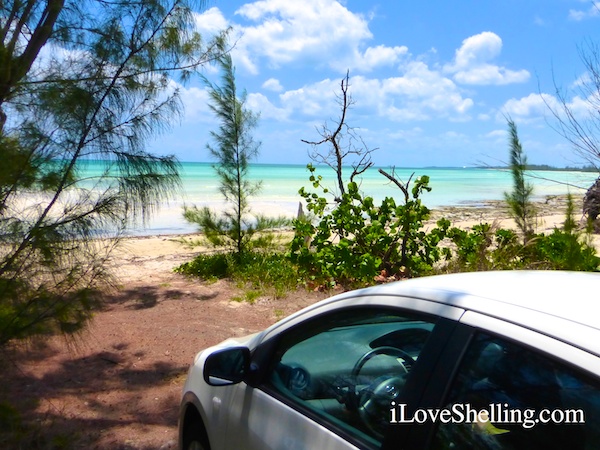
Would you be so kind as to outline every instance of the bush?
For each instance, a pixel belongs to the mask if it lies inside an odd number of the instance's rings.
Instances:
[[[573,199],[569,196],[567,206],[566,217],[561,229],[556,228],[550,235],[531,233],[525,243],[520,242],[516,233],[512,230],[498,229],[486,223],[474,226],[471,231],[467,231],[453,228],[448,231],[448,236],[455,246],[454,256],[445,269],[451,271],[473,271],[519,269],[538,269],[584,271],[598,271],[600,266],[600,259],[596,255],[596,249],[586,237],[586,233],[578,229],[573,216]]]
[[[230,254],[222,253],[215,253],[217,254],[205,255],[201,254],[189,262],[184,263],[173,270],[178,273],[202,278],[206,280],[211,280],[225,278],[229,276],[231,263],[232,258]]]
[[[290,260],[298,266],[300,274],[307,280],[319,284],[332,285],[337,283],[348,286],[372,284],[375,277],[382,275],[399,278],[423,275],[432,271],[441,254],[438,244],[445,236],[449,222],[444,222],[429,233],[423,231],[424,221],[428,219],[430,211],[421,203],[420,196],[424,191],[429,191],[429,178],[425,176],[416,180],[411,192],[413,197],[406,196],[404,204],[397,204],[393,198],[387,197],[379,205],[375,205],[373,198],[360,193],[356,182],[349,182],[344,192],[330,211],[326,197],[306,191],[303,187],[299,192],[307,204],[307,208],[316,218],[316,224],[302,219],[296,220],[294,224],[295,235],[290,248]],[[321,176],[314,176],[315,168],[309,165],[313,187],[322,189],[323,194],[329,191],[321,185]]]
[[[537,235],[533,243],[535,263],[539,264],[540,268],[563,270],[588,271],[598,271],[600,264],[600,259],[596,255],[596,250],[589,239],[592,230],[588,229],[584,232],[578,229],[577,225],[574,218],[574,204],[570,194],[567,200],[567,208],[565,220],[561,229],[556,229],[548,236],[541,234]]]
[[[597,257],[595,248],[586,242],[582,242],[578,234],[559,229],[555,229],[550,235],[546,236],[542,234],[537,235],[534,241],[535,257],[531,262],[531,268],[549,269],[556,270],[591,271],[598,271],[600,264],[600,258]]]
[[[523,246],[519,242],[517,234],[513,230],[500,229],[487,223],[483,223],[473,226],[471,232],[454,227],[448,231],[447,236],[455,246],[455,254],[450,264],[446,265],[446,270],[455,272],[470,271],[502,270],[519,268],[521,261],[520,256]]]
[[[247,285],[253,289],[257,289],[262,292],[270,290],[275,297],[283,297],[286,291],[297,288],[298,282],[298,275],[296,269],[284,254],[275,252],[269,253],[247,251],[241,254],[233,253],[218,253],[207,255],[199,255],[193,260],[176,267],[175,271],[182,274],[199,277],[209,281],[227,278]]]

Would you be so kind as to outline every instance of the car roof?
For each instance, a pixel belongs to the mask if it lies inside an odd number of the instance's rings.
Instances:
[[[389,283],[343,293],[320,302],[293,315],[288,319],[331,309],[342,304],[373,304],[374,297],[396,299],[392,303],[400,307],[419,308],[418,303],[401,300],[408,298],[424,301],[422,306],[434,304],[445,305],[465,311],[464,318],[488,317],[517,325],[543,334],[575,346],[600,356],[600,273],[557,271],[489,271],[431,276]]]
[[[486,314],[496,311],[498,303],[520,307],[547,315],[560,317],[566,320],[594,328],[600,329],[600,273],[556,271],[489,271],[452,274],[425,277],[391,283],[355,291],[361,295],[399,295],[425,299]]]

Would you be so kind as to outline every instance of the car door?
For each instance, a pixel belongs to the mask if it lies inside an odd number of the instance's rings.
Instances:
[[[527,329],[473,313],[467,313],[459,327],[461,331],[453,337],[467,346],[455,370],[448,372],[450,384],[445,388],[443,382],[436,386],[430,385],[421,407],[436,405],[441,410],[451,411],[445,420],[431,420],[419,427],[422,440],[412,448],[428,448],[432,450],[462,449],[511,450],[535,448],[585,450],[600,448],[600,365],[598,357],[566,343]],[[438,402],[432,399],[439,395]]]
[[[228,417],[227,448],[262,449],[322,449],[380,448],[390,421],[390,406],[393,402],[416,397],[426,383],[432,367],[448,339],[456,322],[433,315],[380,306],[357,307],[353,306],[322,314],[288,329],[260,345],[255,351],[253,363],[261,374],[254,387],[243,383],[236,386],[229,406]]]

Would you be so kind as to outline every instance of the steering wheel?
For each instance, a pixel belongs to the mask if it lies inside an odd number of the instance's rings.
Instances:
[[[391,356],[395,356],[404,359],[405,363],[398,362],[406,374],[408,371],[405,364],[407,361],[410,367],[416,363],[414,358],[404,350],[390,346],[381,346],[373,349],[364,354],[357,362],[352,370],[352,377],[357,378],[364,365],[372,358],[377,355],[383,354]]]
[[[364,389],[358,394],[357,405],[357,410],[362,421],[373,434],[379,439],[383,439],[385,427],[389,422],[389,411],[392,401],[396,399],[405,384],[405,380],[404,375],[409,372],[405,364],[408,363],[410,367],[416,362],[414,358],[403,350],[395,347],[387,346],[381,346],[373,349],[364,354],[357,362],[352,371],[355,380],[357,380],[364,365],[374,356],[382,354],[399,357],[404,359],[404,363],[399,362],[404,372],[399,376],[384,376],[376,378],[368,387]]]

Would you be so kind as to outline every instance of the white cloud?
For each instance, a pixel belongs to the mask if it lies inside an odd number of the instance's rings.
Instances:
[[[390,64],[396,62],[399,57],[408,53],[408,48],[405,46],[388,47],[383,45],[377,45],[379,46],[367,48],[363,56],[363,61],[370,66],[376,66],[384,64]]]
[[[356,49],[348,56],[346,61],[340,61],[338,65],[341,67],[346,67],[352,71],[365,72],[370,72],[377,67],[388,66],[393,66],[399,63],[401,57],[408,54],[408,48],[405,46],[398,46],[390,47],[382,45],[374,47],[368,47],[363,53]]]
[[[214,120],[213,114],[209,107],[210,97],[207,90],[194,87],[187,88],[183,87],[177,83],[171,81],[171,85],[178,88],[180,92],[180,96],[185,110],[185,122],[213,122]]]
[[[597,111],[594,105],[597,105],[598,99],[593,97],[589,97],[588,99],[581,98],[580,96],[575,96],[568,104],[569,109],[575,118],[583,120],[584,118],[591,117],[594,122],[597,116]]]
[[[280,95],[281,102],[287,110],[291,110],[298,111],[306,115],[315,117],[328,118],[337,111],[336,95],[339,90],[339,82],[327,79],[320,82],[305,86],[304,87],[286,92]]]
[[[556,114],[566,120],[570,120],[564,116],[564,106],[557,98],[552,95],[543,93],[539,94],[532,93],[526,97],[518,99],[511,99],[506,102],[502,109],[503,113],[497,115],[497,120],[504,120],[505,115],[516,117],[529,122],[539,120],[550,115]],[[577,120],[582,123],[590,118],[595,119],[597,112],[594,106],[594,98],[583,98],[579,96],[573,96],[566,104],[570,114]]]
[[[586,72],[580,76],[574,81],[571,83],[570,88],[573,89],[585,89],[585,87],[590,85],[593,82],[591,78],[590,73]]]
[[[500,138],[498,137],[506,138],[507,136],[507,131],[505,130],[494,130],[484,135],[487,138]]]
[[[453,74],[455,82],[473,85],[500,85],[525,82],[529,79],[530,75],[527,70],[515,71],[490,63],[501,54],[502,47],[502,41],[500,37],[492,32],[484,32],[465,39],[460,48],[456,50],[453,64],[449,64],[444,67],[445,72]]]
[[[500,67],[488,64],[485,64],[478,67],[475,67],[465,71],[460,71],[455,74],[454,79],[458,82],[463,84],[480,85],[488,85],[492,84],[496,85],[500,85],[525,82],[529,79],[530,75],[527,70],[515,71],[507,70]]]
[[[286,120],[289,116],[289,111],[283,108],[278,108],[271,103],[265,95],[258,93],[252,93],[247,96],[246,107],[255,112],[260,114],[261,119],[267,119]]]
[[[546,101],[552,103],[555,101],[554,97],[547,94],[535,94],[533,93],[525,97],[518,99],[511,99],[506,102],[503,107],[503,110],[506,115],[511,116],[522,117],[543,116],[547,109]]]
[[[352,113],[354,117],[364,116],[379,117],[396,121],[417,120],[424,120],[434,117],[465,118],[473,103],[472,99],[463,96],[453,81],[430,69],[422,62],[409,63],[403,76],[387,78],[381,80],[358,76],[350,77],[350,93],[353,100]],[[335,118],[339,113],[338,96],[340,92],[340,80],[326,79],[320,82],[307,85],[295,90],[287,91],[279,96],[283,108],[290,113],[296,112],[312,117],[324,119]]]
[[[194,13],[194,20],[198,31],[204,35],[208,35],[213,36],[229,27],[229,23],[220,10],[216,7],[211,7],[202,14]]]
[[[291,2],[287,0],[264,0],[246,4],[235,12],[245,20],[255,23],[248,26],[238,26],[241,36],[236,46],[235,53],[245,55],[241,58],[248,64],[247,68],[251,71],[257,72],[257,59],[266,58],[272,67],[278,67],[283,64],[302,59],[328,61],[333,65],[335,60],[340,60],[335,55],[348,55],[364,40],[373,38],[366,19],[360,15],[351,12],[337,1],[331,0],[306,0],[302,2]]]
[[[472,36],[464,40],[460,49],[455,52],[455,67],[459,69],[467,69],[473,65],[493,59],[500,54],[502,47],[502,41],[500,37],[494,33],[490,32],[485,32]]]
[[[430,117],[432,112],[437,116],[449,116],[455,114],[464,115],[473,105],[472,99],[463,97],[454,82],[436,71],[430,70],[428,66],[422,62],[413,62],[408,64],[403,77],[390,78],[383,81],[382,90],[382,95],[395,95],[397,100],[402,106],[391,105],[389,109],[392,116],[399,120],[419,117],[424,119]]]
[[[484,134],[483,139],[491,145],[505,145],[508,141],[508,133],[507,129],[497,129]]]
[[[264,82],[262,86],[263,88],[271,91],[278,92],[283,91],[283,87],[278,80],[274,78],[270,78]]]
[[[207,34],[213,34],[222,29],[232,26],[231,42],[236,42],[232,52],[237,65],[254,74],[259,73],[262,61],[266,61],[270,68],[275,68],[294,62],[311,63],[328,66],[341,73],[347,70],[368,72],[377,67],[397,64],[402,55],[407,54],[407,48],[402,46],[389,47],[384,45],[370,47],[365,44],[373,38],[367,18],[360,14],[352,12],[341,2],[333,0],[305,0],[301,2],[292,2],[288,0],[263,0],[245,4],[236,11],[240,23],[229,23],[219,9],[214,7],[195,18],[199,30]]]
[[[170,84],[172,89],[178,88],[185,112],[185,122],[194,123],[199,122],[210,123],[214,123],[216,120],[214,113],[210,108],[210,96],[207,89],[195,87],[187,88],[173,81]],[[289,111],[284,108],[279,108],[272,104],[266,96],[260,93],[249,93],[246,98],[245,107],[254,112],[259,113],[261,118],[267,119],[286,120],[289,116]]]
[[[590,7],[586,10],[575,10],[573,9],[569,11],[569,19],[576,21],[580,21],[586,19],[600,16],[600,2],[594,1]]]
[[[395,140],[412,141],[419,137],[423,136],[423,129],[419,127],[415,127],[411,129],[403,129],[388,133],[389,138]]]
[[[455,141],[465,141],[469,139],[469,138],[470,137],[463,133],[461,133],[454,131],[448,131],[441,134],[444,139]]]

